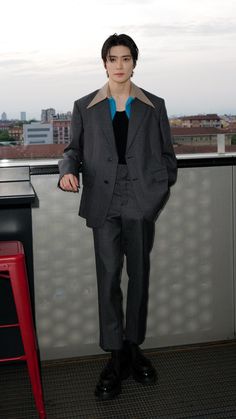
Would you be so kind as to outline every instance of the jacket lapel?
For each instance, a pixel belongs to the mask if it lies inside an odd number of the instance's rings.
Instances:
[[[135,98],[131,105],[131,113],[129,123],[128,133],[127,144],[126,152],[128,151],[134,140],[137,132],[142,124],[144,118],[147,112],[149,107],[139,100]]]
[[[96,113],[97,123],[99,127],[100,125],[106,138],[113,151],[117,149],[116,148],[114,133],[111,116],[110,109],[109,101],[110,100],[106,99],[98,103],[95,108],[94,106],[94,110]]]
[[[116,150],[116,146],[112,122],[108,97],[110,97],[109,83],[106,83],[96,94],[92,101],[91,101],[86,109],[93,108],[96,114],[98,125],[102,125],[102,129],[108,142],[112,147],[113,150]],[[145,116],[150,106],[154,108],[156,107],[153,104],[140,88],[133,83],[131,83],[131,97],[134,97],[134,100],[131,104],[131,114],[129,122],[127,145],[126,151],[128,151],[134,140],[137,132],[140,127]]]

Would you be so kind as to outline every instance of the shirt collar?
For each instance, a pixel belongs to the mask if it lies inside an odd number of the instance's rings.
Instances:
[[[111,95],[109,87],[109,83],[107,82],[96,94],[92,101],[88,104],[87,109],[110,97],[111,97]],[[155,108],[154,104],[153,104],[140,88],[133,83],[131,81],[131,90],[130,95],[132,98],[136,98],[143,102],[144,103],[154,108]]]

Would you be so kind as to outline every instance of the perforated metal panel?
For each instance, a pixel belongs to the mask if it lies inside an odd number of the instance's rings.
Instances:
[[[179,170],[178,182],[173,189],[171,199],[157,224],[155,244],[152,255],[148,332],[151,339],[149,343],[155,346],[199,342],[203,341],[229,338],[233,336],[233,253],[232,206],[232,167],[211,167],[209,168],[187,168]]]
[[[210,167],[204,168],[180,169],[177,183],[172,190],[172,196],[157,222],[154,247],[151,256],[151,269],[147,338],[143,347],[157,347],[232,338],[234,333],[233,288],[233,255],[232,186],[232,167]],[[96,284],[95,262],[93,250],[92,230],[86,227],[85,221],[77,215],[81,195],[63,192],[57,188],[58,175],[34,175],[31,179],[39,201],[39,208],[32,208],[35,280],[36,318],[42,359],[61,358],[71,356],[99,353],[98,338],[97,289]],[[124,269],[122,282],[125,293],[127,277]]]

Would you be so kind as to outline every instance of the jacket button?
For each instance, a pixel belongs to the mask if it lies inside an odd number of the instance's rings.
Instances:
[[[110,182],[108,180],[104,180],[104,183],[107,184]]]
[[[138,180],[138,178],[134,178],[132,179],[133,181]]]
[[[111,161],[114,160],[110,157],[106,159],[109,161]]]

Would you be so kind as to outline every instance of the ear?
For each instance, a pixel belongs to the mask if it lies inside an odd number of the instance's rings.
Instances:
[[[107,62],[103,61],[104,68],[106,69],[107,67],[106,68],[106,63]]]

